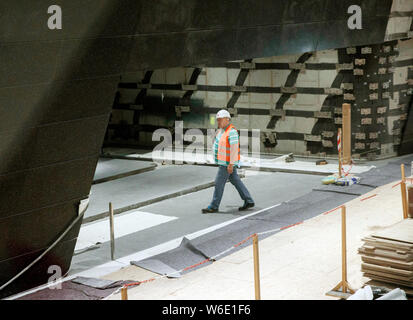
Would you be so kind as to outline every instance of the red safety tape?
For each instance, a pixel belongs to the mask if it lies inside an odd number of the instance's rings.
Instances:
[[[209,258],[201,262],[185,268],[185,269],[182,270],[185,271],[186,271],[194,268],[201,265],[206,263],[210,261],[213,261]]]
[[[398,186],[403,182],[401,181],[399,182],[393,186],[391,187],[394,188]],[[413,183],[413,178],[407,178],[404,180],[409,181],[412,183]]]
[[[145,280],[132,283],[126,284],[125,283],[124,287],[134,286],[149,282],[155,281],[156,279],[157,278],[153,278]]]
[[[341,169],[343,174],[345,175],[343,176],[348,176],[349,175],[351,170],[353,166],[353,161],[351,161],[350,167],[346,173],[344,170],[344,168]]]
[[[196,264],[187,267],[182,270],[182,271],[186,271],[194,268],[204,264],[208,262],[210,262],[214,261],[213,259],[209,258]],[[124,287],[134,286],[149,282],[155,281],[158,278],[152,278],[147,280],[131,283],[124,285]],[[233,248],[239,247],[240,246],[257,235],[257,233],[254,233],[238,243],[234,245],[233,244]],[[297,223],[283,227],[279,228],[280,231],[285,230],[304,223],[304,221],[302,221]],[[344,206],[340,206],[333,209],[323,213],[322,215],[326,215],[336,211]],[[368,200],[377,196],[379,194],[374,194],[370,196],[362,199],[359,201],[364,201]],[[393,188],[401,184],[401,182],[398,183],[392,187]],[[413,178],[408,178],[405,180],[409,180],[413,182]]]
[[[337,207],[331,210],[324,213],[322,214],[325,215],[326,215],[335,211],[341,208],[343,206],[338,206],[340,207]]]
[[[164,276],[157,278],[153,278],[145,280],[127,284],[126,283],[123,287],[137,286],[138,285],[154,281],[157,279],[164,277]],[[194,268],[201,265],[205,264],[205,263],[214,261],[213,259],[209,258],[196,264],[187,267],[182,270],[182,271],[186,271]],[[238,247],[245,243],[249,240],[258,235],[256,234],[258,233],[254,233],[232,247],[234,248]],[[304,221],[302,221],[291,225],[279,228],[279,230],[284,230],[304,223]],[[323,213],[322,215],[326,215],[338,210],[339,209],[343,207],[344,206],[340,206],[333,209]],[[377,194],[361,199],[360,201],[365,201],[369,199],[373,198],[377,196]],[[406,180],[410,180],[413,184],[413,178],[406,178]],[[392,188],[394,188],[402,183],[400,181],[399,183],[393,186]],[[352,162],[351,166],[346,175],[349,173],[352,167],[353,163]]]
[[[253,234],[248,237],[237,244],[233,246],[234,248],[238,247],[246,242],[258,234],[255,234],[257,233]]]
[[[373,195],[362,199],[359,201],[364,201],[375,197],[378,195],[376,194]]]
[[[280,230],[284,230],[295,226],[299,225],[303,223],[303,221],[299,222],[295,224],[290,225],[285,227],[280,228]]]
[[[151,282],[156,280],[157,279],[165,277],[163,276],[158,278],[153,278],[145,280],[127,284],[126,283],[123,287],[137,286],[138,285],[145,283]],[[210,258],[209,258],[196,264],[187,267],[183,269],[182,270],[182,271],[186,271],[192,269],[196,267],[204,264],[208,262],[213,262],[214,260]],[[240,246],[245,243],[249,240],[258,235],[257,233],[254,233],[235,245],[233,245],[233,249]],[[279,228],[279,230],[284,230],[304,223],[304,221],[303,221],[283,227]],[[324,215],[335,211],[341,208],[343,206],[340,206],[336,208],[331,210],[324,213]]]

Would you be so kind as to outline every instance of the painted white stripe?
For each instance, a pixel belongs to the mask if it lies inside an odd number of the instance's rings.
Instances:
[[[131,261],[139,261],[168,251],[177,248],[180,244],[183,238],[184,237],[179,237],[164,243],[132,254],[118,259],[116,260],[122,265],[129,265]],[[190,240],[194,239],[206,234],[222,228],[229,225],[242,220],[253,216],[263,212],[270,209],[277,207],[282,204],[277,204],[266,208],[241,217],[224,222],[195,232],[184,236],[185,237]],[[103,276],[100,271],[104,269],[103,265],[94,268],[87,271],[88,276],[92,277]],[[85,276],[84,273],[76,275],[79,276]]]
[[[136,210],[126,212],[123,214],[114,216],[114,233],[116,239],[127,235],[177,219],[177,217],[154,214]],[[94,245],[99,242],[100,243],[110,241],[110,227],[109,218],[102,221],[94,222],[85,225],[81,227],[75,249],[77,251]]]
[[[130,261],[140,261],[173,249],[177,248],[180,244],[183,238],[184,237],[179,237],[159,245],[135,253],[124,257],[92,268],[79,273],[70,275],[54,283],[46,284],[4,299],[5,300],[13,300],[21,297],[30,294],[48,287],[57,285],[59,283],[73,279],[79,276],[97,278],[102,277],[106,275],[120,270],[121,269],[130,265]],[[252,213],[223,223],[209,227],[187,235],[185,237],[190,240],[194,239],[208,233],[219,229],[236,222],[258,214],[267,210],[277,207],[282,204],[278,204],[271,206]]]

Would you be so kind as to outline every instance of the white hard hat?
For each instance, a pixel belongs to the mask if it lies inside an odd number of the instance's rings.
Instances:
[[[226,110],[221,110],[217,113],[216,118],[217,119],[223,118],[227,118],[231,119],[231,117],[230,113]]]

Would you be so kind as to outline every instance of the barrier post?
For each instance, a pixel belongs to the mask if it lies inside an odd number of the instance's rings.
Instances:
[[[408,214],[410,218],[413,218],[413,185],[409,185],[407,189],[408,189],[407,194],[408,192]]]
[[[342,137],[343,152],[342,159],[343,164],[351,164],[351,136],[352,138],[351,131],[351,105],[345,102],[342,106],[342,126],[343,130]]]
[[[114,257],[115,247],[114,228],[114,216],[112,203],[110,201],[109,206],[110,230],[111,248],[111,260],[115,260]]]
[[[124,300],[128,300],[128,296],[127,287],[123,287],[122,289],[121,287],[121,299]]]
[[[342,223],[342,274],[342,280],[343,284],[347,284],[347,263],[346,236],[346,208],[347,207],[343,206],[341,211]],[[343,285],[343,292],[347,294],[347,285]]]
[[[253,241],[253,247],[254,267],[254,273],[255,293],[255,299],[257,300],[261,300],[260,287],[260,282],[259,263],[259,253],[258,240],[258,236],[254,234]]]
[[[405,169],[404,164],[401,164],[401,177],[402,175],[401,184],[401,193],[402,199],[403,215],[403,219],[407,219],[408,217],[408,208],[407,195],[406,186]]]
[[[355,292],[349,285],[347,279],[347,266],[346,233],[346,207],[342,205],[341,210],[341,216],[342,250],[342,279],[340,283],[336,287],[330,291],[326,293],[326,295],[344,298]]]
[[[339,170],[339,178],[343,177],[342,176],[342,146],[341,142],[342,140],[342,131],[340,127],[338,130],[337,144],[338,146],[338,152]]]

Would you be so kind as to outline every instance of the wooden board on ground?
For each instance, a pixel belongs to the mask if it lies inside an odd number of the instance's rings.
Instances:
[[[405,219],[394,225],[376,233],[372,235],[374,238],[387,239],[394,241],[397,241],[413,245],[413,219]]]
[[[367,273],[373,274],[377,276],[384,277],[390,279],[395,279],[397,280],[404,281],[407,283],[412,283],[413,285],[413,279],[412,277],[408,277],[396,274],[383,272],[376,269],[371,269],[365,266],[365,264],[362,264],[362,266],[361,271]]]
[[[361,240],[365,241],[368,246],[373,246],[377,248],[378,247],[392,249],[394,250],[407,251],[413,250],[413,245],[408,243],[402,242],[395,240],[379,238],[370,237],[366,237]]]
[[[393,259],[382,258],[378,257],[371,257],[363,255],[362,258],[361,256],[363,262],[370,264],[378,265],[386,267],[391,267],[404,270],[413,271],[413,262],[407,262],[397,261]]]
[[[397,275],[407,278],[409,281],[411,277],[413,280],[413,271],[405,270],[400,269],[391,267],[386,267],[378,265],[365,263],[362,263],[362,266],[371,270],[372,270],[385,273]]]
[[[379,249],[371,250],[367,250],[364,246],[358,249],[359,254],[360,254],[367,257],[381,257],[394,260],[398,260],[404,262],[409,262],[413,261],[413,254],[407,254],[406,252],[403,254],[399,252],[391,250]]]
[[[363,275],[363,276],[374,280],[381,281],[385,282],[389,284],[398,285],[406,287],[413,288],[413,283],[411,282],[406,282],[401,280],[393,279],[365,272]]]

